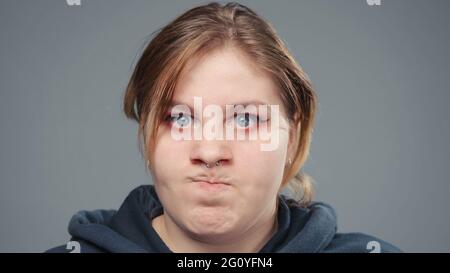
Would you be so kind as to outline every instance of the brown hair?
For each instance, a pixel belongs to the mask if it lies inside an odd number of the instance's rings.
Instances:
[[[209,4],[190,9],[161,29],[146,47],[136,65],[125,92],[124,101],[124,112],[128,118],[133,119],[139,123],[138,138],[139,148],[145,159],[151,161],[158,129],[171,102],[176,84],[188,60],[216,48],[228,45],[240,49],[254,60],[260,67],[271,75],[281,91],[281,98],[286,109],[291,130],[297,133],[294,143],[295,155],[292,159],[292,164],[286,166],[281,189],[287,184],[300,206],[307,206],[313,198],[312,179],[300,170],[308,157],[315,116],[316,102],[316,94],[308,77],[296,61],[270,24],[246,6],[234,2],[223,5],[214,2]]]

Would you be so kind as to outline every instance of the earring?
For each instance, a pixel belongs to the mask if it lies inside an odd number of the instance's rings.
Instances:
[[[292,159],[290,157],[288,161],[289,165],[292,165]]]
[[[149,168],[149,160],[147,160],[147,168]]]

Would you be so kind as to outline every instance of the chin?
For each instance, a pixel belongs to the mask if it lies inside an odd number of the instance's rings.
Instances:
[[[228,221],[225,221],[224,217],[210,217],[198,215],[189,219],[190,223],[188,226],[188,230],[197,238],[209,238],[209,239],[213,238],[226,236],[233,232],[235,225],[233,222],[228,219]]]
[[[219,230],[204,229],[204,228],[200,230],[191,231],[191,235],[195,238],[200,241],[211,243],[221,243],[229,241],[229,239],[233,237],[233,233],[234,234],[232,230],[225,230],[217,231]]]

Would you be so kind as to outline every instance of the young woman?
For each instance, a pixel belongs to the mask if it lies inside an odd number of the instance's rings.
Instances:
[[[313,190],[309,177],[300,170],[308,156],[316,108],[316,96],[311,82],[271,26],[252,10],[237,3],[220,4],[212,3],[189,10],[161,29],[148,45],[138,62],[132,75],[124,97],[124,113],[139,124],[138,134],[141,151],[153,179],[154,185],[144,185],[133,190],[118,210],[79,211],[70,221],[69,232],[72,236],[70,244],[52,249],[48,252],[69,252],[74,250],[86,252],[398,252],[398,248],[375,237],[359,233],[337,233],[336,214],[332,207],[324,203],[312,201]],[[290,198],[281,193],[285,189],[290,189]]]

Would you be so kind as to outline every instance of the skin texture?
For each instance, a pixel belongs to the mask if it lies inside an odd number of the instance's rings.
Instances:
[[[164,208],[164,213],[152,220],[152,225],[161,238],[173,252],[258,252],[276,231],[276,202],[286,164],[290,156],[289,128],[279,90],[270,76],[260,69],[244,54],[236,48],[224,47],[212,51],[199,58],[191,59],[176,87],[173,100],[194,107],[193,96],[202,97],[203,109],[208,105],[215,104],[222,106],[256,100],[271,105],[279,105],[280,110],[278,130],[279,142],[277,149],[270,151],[261,151],[260,145],[263,140],[188,140],[176,141],[170,133],[177,121],[171,120],[159,128],[151,167],[155,188]],[[234,130],[248,134],[254,134],[271,123],[272,118],[267,122],[250,124],[248,128],[234,126]],[[211,184],[199,183],[200,179],[211,180],[221,180],[229,185],[219,185],[220,189],[209,187]],[[198,120],[193,122],[206,122],[208,118],[202,117],[202,113],[196,113]],[[225,115],[223,125],[228,126],[227,121],[236,119]],[[223,163],[219,166],[213,165],[218,159]],[[213,166],[208,169],[203,163],[209,163]],[[192,124],[177,130],[187,130]]]

